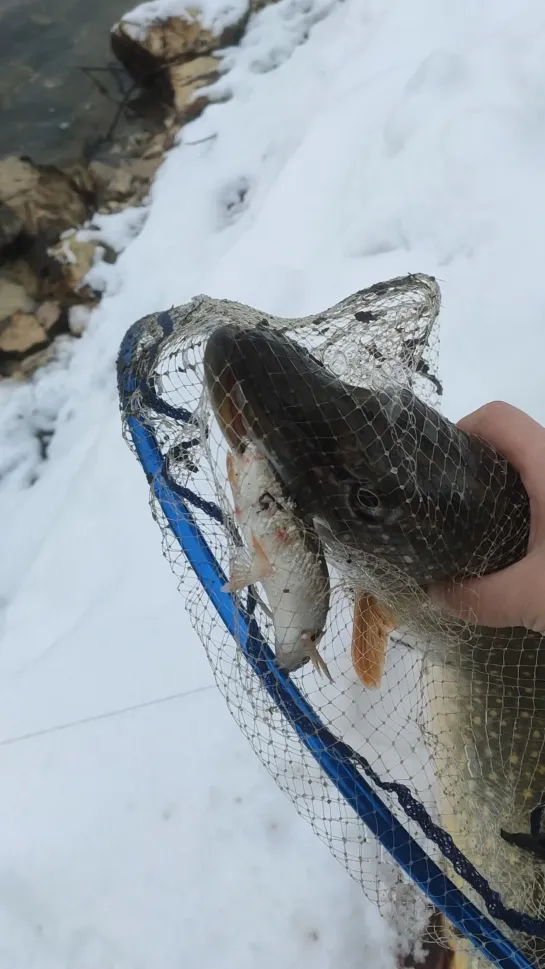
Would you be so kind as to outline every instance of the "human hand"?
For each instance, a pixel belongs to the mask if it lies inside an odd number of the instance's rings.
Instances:
[[[478,436],[496,448],[519,472],[530,501],[531,524],[528,550],[524,558],[510,567],[485,577],[451,585],[436,583],[429,587],[428,592],[436,604],[451,614],[483,625],[496,627],[521,626],[545,634],[545,428],[520,410],[506,403],[497,401],[485,405],[459,422],[460,429]]]

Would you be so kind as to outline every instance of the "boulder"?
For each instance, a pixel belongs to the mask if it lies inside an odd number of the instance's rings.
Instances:
[[[187,16],[169,16],[163,19],[156,18],[147,25],[131,20],[130,12],[112,28],[112,45],[114,52],[118,58],[138,81],[144,80],[138,60],[140,51],[147,57],[146,63],[161,65],[182,56],[191,57],[208,54],[222,46],[222,35],[204,27],[199,20],[198,11],[187,10]]]
[[[151,4],[139,6],[138,11],[128,12],[111,30],[112,51],[138,83],[149,81],[150,72],[170,62],[209,54],[223,47],[233,45],[241,39],[250,13],[250,4],[241,17],[229,23],[225,18],[220,19],[216,29],[203,25],[203,15],[199,5],[189,6],[180,15],[162,17],[155,15]],[[254,0],[257,8],[266,5],[267,0]]]
[[[31,312],[16,311],[0,322],[0,376],[24,379],[31,375],[36,369],[50,359],[53,353],[53,341],[57,335],[69,331],[68,315],[57,301],[45,301]]]
[[[208,102],[206,95],[195,97],[196,92],[202,87],[211,83],[218,78],[218,59],[213,56],[207,55],[197,57],[189,61],[169,67],[168,74],[172,95],[173,105],[178,114],[183,115],[185,121],[198,116],[202,111]]]
[[[160,131],[151,133],[146,132],[145,137],[127,139],[123,144],[115,143],[103,147],[89,164],[89,170],[94,182],[97,200],[97,208],[99,212],[117,211],[129,205],[134,206],[141,204],[149,193],[150,183],[163,160],[165,152],[172,147],[176,133],[175,129],[165,123]]]
[[[49,341],[45,328],[38,320],[35,314],[16,311],[10,318],[0,323],[0,360],[9,359],[20,359],[30,352],[44,348]]]
[[[68,171],[62,171],[54,166],[36,165],[29,159],[11,156],[0,160],[0,204],[7,208],[11,227],[8,231],[8,240],[13,241],[15,234],[30,237],[42,236],[51,241],[57,238],[60,232],[83,223],[94,209],[94,198],[91,180],[84,169],[76,166]]]
[[[12,261],[6,261],[2,267],[0,274],[0,320],[2,317],[2,305],[3,299],[1,295],[3,284],[8,281],[20,285],[24,290],[29,298],[34,301],[38,301],[41,297],[43,286],[38,273],[31,268],[28,262],[25,258],[17,258]]]
[[[16,241],[22,230],[22,221],[18,213],[5,203],[0,201],[0,252],[2,252]]]
[[[13,380],[21,382],[27,380],[39,369],[49,362],[54,357],[54,344],[50,343],[49,345],[42,349],[30,353],[22,359],[5,361],[0,353],[0,376],[8,377]]]
[[[0,320],[3,320],[18,312],[26,313],[31,311],[34,306],[34,302],[28,294],[23,285],[0,275]]]
[[[192,99],[194,92],[217,77],[217,61],[213,54],[222,48],[237,43],[242,37],[251,9],[249,3],[243,16],[228,24],[223,17],[216,29],[202,25],[202,12],[197,5],[190,7],[180,16],[153,17],[151,9],[147,23],[143,5],[132,21],[130,12],[111,31],[112,51],[139,85],[154,88],[158,96],[177,111],[184,113],[184,120],[194,117],[207,105],[207,98]],[[186,116],[185,111],[191,103],[191,109]]]
[[[65,289],[74,294],[82,289],[83,280],[94,264],[97,252],[98,243],[91,241],[81,241],[74,235],[62,239],[54,246],[49,249],[49,254],[57,263],[63,278]]]
[[[38,322],[43,328],[47,334],[51,335],[57,328],[61,319],[61,307],[58,301],[51,300],[43,302],[36,310],[35,315]]]

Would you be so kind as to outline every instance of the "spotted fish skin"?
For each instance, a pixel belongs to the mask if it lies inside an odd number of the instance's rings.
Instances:
[[[204,356],[212,393],[219,387],[230,395],[240,428],[270,460],[301,513],[314,523],[335,559],[349,561],[354,580],[371,559],[422,587],[433,581],[490,573],[518,561],[526,553],[530,527],[529,500],[518,474],[491,446],[465,433],[406,390],[367,390],[342,382],[309,353],[283,335],[265,328],[243,329],[228,323],[211,336]],[[441,820],[460,848],[483,873],[507,905],[545,920],[545,859],[531,849],[531,820],[545,790],[545,637],[524,629],[491,629],[452,621],[452,637],[443,637],[425,661],[429,698],[426,729],[436,760]],[[545,966],[545,941],[519,936],[518,943],[541,966]]]

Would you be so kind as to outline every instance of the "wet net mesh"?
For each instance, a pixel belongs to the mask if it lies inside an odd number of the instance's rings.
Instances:
[[[187,305],[144,318],[136,325],[131,365],[135,379],[124,406],[125,431],[134,416],[154,432],[166,481],[189,505],[197,523],[227,577],[252,578],[252,585],[232,593],[251,607],[266,642],[293,668],[289,675],[332,734],[362,756],[382,785],[381,798],[414,837],[484,914],[497,914],[489,898],[532,919],[545,920],[544,888],[545,842],[541,837],[541,805],[545,784],[545,653],[541,636],[521,629],[497,631],[444,618],[422,590],[431,579],[483,574],[523,556],[530,526],[527,499],[516,474],[487,446],[472,441],[437,415],[442,389],[437,377],[439,286],[431,277],[417,275],[381,283],[353,295],[324,312],[301,319],[280,319],[237,303],[198,297]],[[324,774],[223,625],[178,544],[155,497],[151,508],[162,532],[164,551],[179,581],[189,614],[231,713],[272,777],[335,855],[398,929],[401,952],[417,954],[430,937],[461,951],[467,945],[433,915],[429,903],[391,859]],[[485,898],[445,859],[443,847],[402,803],[395,785],[401,783],[484,878]],[[545,941],[498,917],[496,924],[539,966],[545,966]],[[468,953],[466,965],[482,965],[482,958]]]

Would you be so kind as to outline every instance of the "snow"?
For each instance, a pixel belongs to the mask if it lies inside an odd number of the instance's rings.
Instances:
[[[93,241],[107,245],[118,253],[123,251],[132,240],[141,230],[146,220],[146,211],[145,207],[133,208],[106,215],[97,212],[88,225],[77,232],[77,239],[83,241]]]
[[[231,720],[186,615],[148,509],[146,480],[120,436],[114,363],[122,334],[135,319],[204,292],[292,316],[318,311],[365,285],[410,271],[437,275],[444,293],[441,323],[445,412],[455,419],[487,400],[501,396],[545,421],[541,371],[545,341],[543,292],[545,116],[545,12],[536,0],[487,0],[480,4],[442,0],[281,0],[255,17],[241,47],[227,52],[215,96],[233,95],[186,128],[157,175],[148,208],[96,225],[123,250],[116,264],[95,267],[106,293],[80,342],[60,344],[59,357],[26,385],[0,384],[0,530],[6,551],[0,563],[0,762],[2,773],[0,873],[0,969],[136,969],[288,967],[393,969],[392,931],[274,785]],[[54,430],[45,463],[42,444]]]
[[[149,26],[162,22],[171,17],[180,18],[188,22],[198,21],[203,27],[219,35],[227,27],[237,23],[247,14],[249,7],[249,0],[193,0],[148,0],[126,13],[121,20],[125,32],[134,39],[143,39]]]

